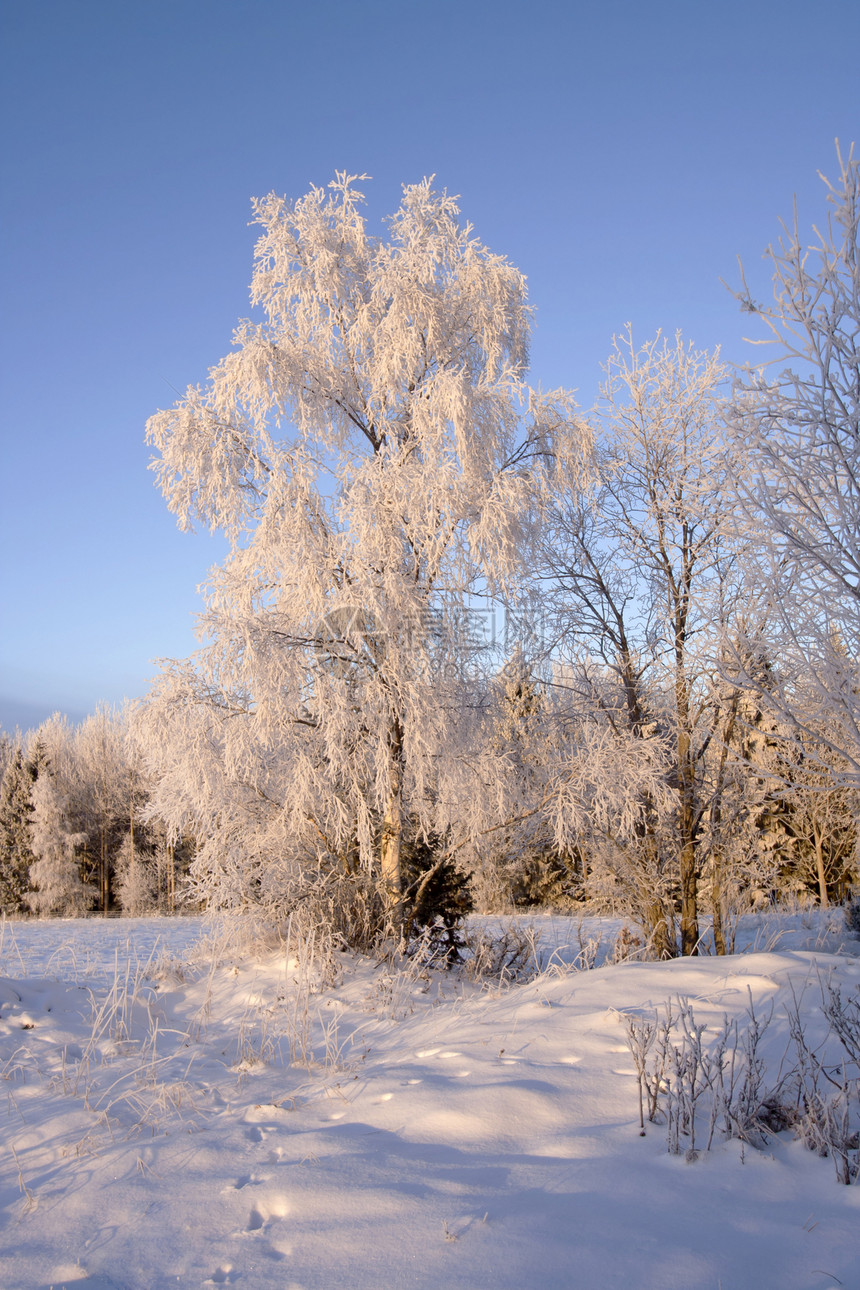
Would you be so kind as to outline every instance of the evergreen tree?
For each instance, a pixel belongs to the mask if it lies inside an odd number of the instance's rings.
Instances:
[[[118,900],[124,914],[132,916],[138,916],[151,913],[158,907],[158,868],[155,855],[139,846],[134,834],[129,832],[125,836],[115,858],[115,887]]]
[[[86,842],[86,833],[71,831],[67,801],[49,774],[45,773],[37,778],[32,794],[32,848],[36,858],[30,869],[30,879],[34,890],[28,893],[27,902],[35,913],[51,916],[78,916],[91,909],[93,892],[82,882],[80,852]]]
[[[4,731],[0,731],[0,783],[8,768],[12,760],[18,744]]]
[[[29,869],[35,860],[31,843],[32,789],[37,777],[37,762],[33,759],[25,759],[19,745],[15,750],[3,776],[0,792],[0,909],[9,915],[27,911],[26,895],[29,889]]]
[[[504,785],[504,795],[496,813],[512,822],[507,827],[492,831],[474,845],[476,888],[481,909],[494,911],[563,901],[567,894],[567,869],[542,803],[549,793],[548,777],[558,756],[557,740],[549,724],[545,696],[518,644],[492,685],[490,697],[493,725],[489,750],[498,767],[497,776]]]

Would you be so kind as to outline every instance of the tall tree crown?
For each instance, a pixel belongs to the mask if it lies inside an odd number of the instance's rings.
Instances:
[[[521,562],[537,460],[572,405],[566,395],[537,396],[524,384],[530,317],[524,276],[459,224],[456,200],[425,182],[407,187],[383,239],[369,234],[355,178],[344,175],[293,204],[273,195],[254,203],[261,234],[256,250],[251,299],[265,317],[237,328],[234,351],[211,369],[209,383],[147,423],[161,489],[183,526],[199,519],[228,533],[232,553],[211,575],[202,627],[210,642],[193,666],[165,674],[151,708],[172,771],[161,778],[160,809],[176,830],[188,821],[213,837],[262,814],[283,855],[282,829],[313,838],[342,864],[357,836],[367,865],[378,850],[390,899],[397,886],[399,837],[406,824],[441,834],[467,801],[457,747],[467,748],[475,704],[464,687],[465,655],[456,625],[474,592],[509,583]]]

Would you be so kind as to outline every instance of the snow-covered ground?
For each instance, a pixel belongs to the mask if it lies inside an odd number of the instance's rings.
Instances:
[[[604,962],[616,927],[599,920],[535,919],[546,969],[535,981],[502,988],[390,969],[342,955],[337,985],[320,990],[309,965],[280,951],[237,958],[197,919],[5,923],[0,944],[0,1205],[0,1285],[6,1290],[143,1290],[230,1284],[250,1290],[609,1290],[813,1290],[860,1286],[860,1185],[838,1185],[832,1160],[816,1157],[785,1130],[760,1150],[721,1135],[693,1161],[667,1152],[665,1125],[654,1123],[639,1135],[637,1083],[622,1011],[647,1019],[667,1002],[687,997],[711,1040],[727,1017],[773,1016],[760,1047],[773,1085],[789,1043],[786,1008],[795,997],[812,1034],[822,1033],[821,983],[830,980],[848,997],[860,990],[860,945],[800,914],[794,920],[749,920],[739,931],[743,956],[569,969],[574,960]]]

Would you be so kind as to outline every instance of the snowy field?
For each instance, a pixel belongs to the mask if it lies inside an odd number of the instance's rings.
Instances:
[[[737,941],[750,951],[733,957],[576,967],[605,960],[617,923],[535,918],[545,971],[533,981],[504,988],[406,972],[340,955],[337,985],[321,986],[315,963],[277,951],[242,959],[199,918],[5,923],[0,944],[0,1067],[2,1090],[0,1285],[6,1290],[164,1290],[168,1287],[228,1286],[264,1290],[811,1290],[860,1286],[860,1185],[839,1185],[832,1159],[818,1158],[784,1129],[759,1149],[715,1131],[709,1151],[707,1098],[702,1100],[695,1158],[667,1152],[667,1124],[651,1123],[639,1134],[637,1079],[622,1012],[647,1022],[669,1001],[689,1000],[708,1047],[726,1019],[771,1018],[759,1048],[768,1087],[776,1085],[791,1049],[787,1011],[794,999],[815,1043],[825,1035],[821,990],[828,981],[850,999],[860,988],[860,942],[844,941],[836,922],[800,914],[791,920],[748,920]]]

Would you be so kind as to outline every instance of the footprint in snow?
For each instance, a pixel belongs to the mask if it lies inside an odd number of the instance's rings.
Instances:
[[[205,1284],[223,1285],[232,1283],[235,1279],[233,1273],[232,1265],[220,1266],[215,1272],[213,1272]]]
[[[289,1207],[285,1200],[280,1199],[265,1205],[261,1204],[255,1205],[250,1209],[247,1224],[245,1230],[250,1233],[261,1231],[270,1220],[284,1219],[289,1211]]]
[[[233,1185],[233,1190],[240,1190],[250,1185],[259,1185],[267,1180],[253,1175],[249,1174],[240,1176]]]

